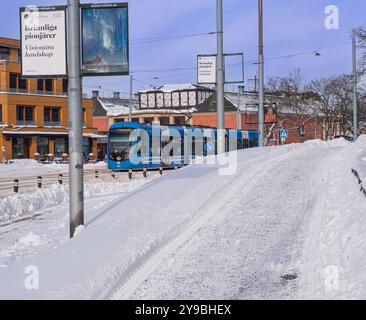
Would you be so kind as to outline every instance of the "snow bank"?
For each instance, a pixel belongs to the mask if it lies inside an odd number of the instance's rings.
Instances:
[[[27,159],[21,159],[19,160],[12,160],[12,163],[6,164],[0,164],[0,173],[14,172],[22,171],[20,172],[26,171],[30,171],[34,170],[38,172],[42,172],[43,171],[47,172],[51,171],[66,172],[70,169],[68,164],[55,164],[57,163],[44,164],[40,163],[35,160]],[[104,162],[98,162],[96,163],[88,163],[84,165],[84,169],[107,168],[107,164]]]
[[[8,222],[15,219],[24,218],[37,214],[38,211],[45,209],[51,208],[69,201],[69,187],[64,185],[56,185],[56,184],[46,189],[41,189],[34,192],[14,195],[3,198],[0,199],[0,223]],[[141,178],[124,183],[112,182],[86,183],[84,189],[85,197],[86,199],[90,198],[127,193],[132,191],[147,182]]]
[[[335,146],[348,146],[334,160],[327,163],[328,167],[319,172],[319,177],[323,182],[313,187],[319,187],[319,195],[315,201],[312,219],[309,229],[309,236],[306,242],[303,261],[303,274],[300,289],[300,297],[307,299],[366,299],[366,243],[365,239],[366,231],[366,197],[361,191],[362,186],[351,170],[356,170],[361,178],[363,186],[366,189],[366,162],[362,160],[366,157],[366,136],[362,136],[353,144],[342,139],[337,139],[327,144]]]

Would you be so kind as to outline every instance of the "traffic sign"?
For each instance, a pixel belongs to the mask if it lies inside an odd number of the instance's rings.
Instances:
[[[286,141],[288,138],[289,131],[287,130],[280,130],[280,136],[282,141]]]

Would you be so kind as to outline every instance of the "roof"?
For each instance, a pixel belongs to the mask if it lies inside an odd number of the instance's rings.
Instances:
[[[156,114],[176,115],[181,114],[183,115],[193,113],[197,111],[197,109],[196,108],[184,109],[162,108],[147,108],[145,109],[133,110],[132,113],[133,116],[141,115]],[[126,116],[129,114],[129,110],[125,111],[118,114],[112,115],[115,116]]]
[[[94,101],[94,111],[93,115],[96,116],[116,116],[125,113],[129,113],[129,107],[130,101],[129,99],[125,99],[105,98],[97,97]],[[133,101],[133,105],[132,107],[133,111],[138,109],[138,102],[134,100]]]
[[[197,107],[197,112],[201,113],[212,112],[216,112],[217,110],[217,95],[218,94],[214,93]],[[225,96],[225,100],[224,105],[225,112],[232,112],[237,110],[236,106],[234,106],[232,102]]]
[[[214,91],[214,90],[207,87],[189,83],[184,83],[186,84],[170,84],[159,86],[161,87],[146,89],[148,90],[139,91],[139,93],[159,92],[168,93],[174,92],[177,91],[198,90],[205,91]]]

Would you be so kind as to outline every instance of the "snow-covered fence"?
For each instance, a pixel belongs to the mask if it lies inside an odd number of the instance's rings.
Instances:
[[[366,190],[364,186],[363,185],[362,179],[360,177],[359,173],[356,171],[358,170],[352,169],[352,172],[357,179],[358,181],[359,186],[360,184],[360,191],[366,198]]]
[[[34,190],[52,186],[56,184],[62,185],[63,184],[68,185],[69,181],[69,175],[66,173],[47,173],[37,176],[18,176],[15,178],[0,178],[0,197],[9,195],[13,193],[34,191]],[[110,172],[104,169],[100,170],[85,170],[84,175],[85,181],[96,183],[98,182],[121,181],[133,180],[132,170],[125,172]],[[147,172],[142,172],[136,176],[140,175],[144,178],[147,178]]]

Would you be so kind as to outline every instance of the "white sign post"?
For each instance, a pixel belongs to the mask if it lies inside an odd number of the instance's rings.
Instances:
[[[217,60],[216,55],[199,55],[197,61],[197,83],[200,84],[216,84],[216,66]]]
[[[22,77],[36,77],[40,78],[57,77],[67,77],[67,71],[66,31],[66,7],[60,6],[53,7],[29,7],[20,9],[21,50]]]

